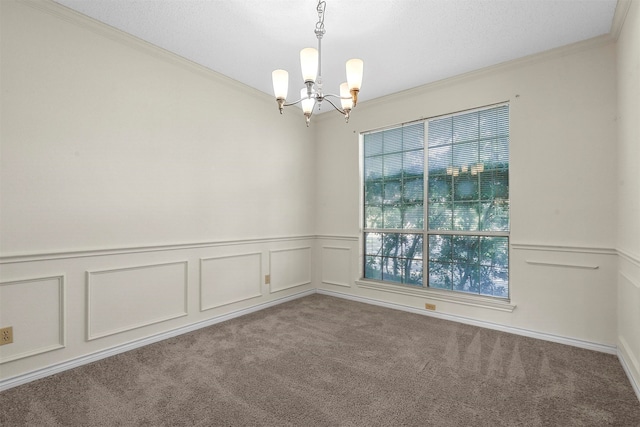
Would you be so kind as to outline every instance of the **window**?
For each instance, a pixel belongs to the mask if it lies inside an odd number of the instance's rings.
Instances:
[[[508,298],[509,183],[509,105],[500,105],[410,124],[390,129],[365,134],[363,139],[364,173],[364,277],[369,279],[504,298]]]

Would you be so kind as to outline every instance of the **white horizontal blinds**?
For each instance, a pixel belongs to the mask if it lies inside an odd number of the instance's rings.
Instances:
[[[492,108],[474,111],[428,121],[428,220],[429,286],[433,287],[508,298],[509,171],[509,108],[507,104]],[[466,233],[457,236],[456,231]]]
[[[428,124],[428,144],[429,208],[428,223],[429,230],[502,231],[509,231],[509,205],[508,182],[509,156],[509,123],[508,106],[504,105],[490,109],[467,113],[440,119],[431,120]]]
[[[416,123],[364,135],[364,209],[365,241],[365,277],[374,279],[422,285],[422,233],[424,226],[424,123]]]

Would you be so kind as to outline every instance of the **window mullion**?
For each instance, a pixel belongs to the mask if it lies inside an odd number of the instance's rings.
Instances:
[[[429,272],[429,244],[427,231],[429,227],[429,165],[428,161],[429,149],[428,137],[429,133],[429,121],[425,119],[424,124],[423,133],[424,137],[423,146],[424,146],[423,153],[423,220],[422,234],[423,250],[423,281],[422,286],[426,288],[428,287]]]
[[[480,231],[450,230],[427,230],[425,233],[428,235],[458,235],[477,236],[500,237],[508,237],[510,232],[498,231]]]
[[[431,287],[508,298],[508,246],[509,234],[508,157],[501,153],[508,153],[508,103],[425,120],[421,123],[396,128],[365,134],[371,141],[371,154],[378,153],[382,170],[380,180],[381,208],[379,212],[372,208],[363,228],[369,246],[364,268],[372,274],[370,278]],[[422,210],[418,206],[418,180],[422,182]],[[420,270],[415,268],[414,259],[422,262],[422,279],[415,279]],[[416,238],[420,238],[422,245],[421,255],[415,252]],[[423,158],[410,153],[423,148]],[[422,177],[419,173],[418,158],[422,164]],[[505,199],[507,203],[493,203]],[[373,162],[371,171],[377,170]],[[421,220],[421,227],[415,222]]]

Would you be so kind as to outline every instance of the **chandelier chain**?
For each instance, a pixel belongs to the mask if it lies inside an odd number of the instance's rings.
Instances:
[[[315,33],[318,38],[322,38],[325,33],[324,22],[324,18],[326,3],[324,0],[318,0],[318,4],[316,9],[318,14],[318,21],[315,28]]]
[[[284,70],[273,70],[272,77],[276,99],[281,115],[284,107],[301,104],[307,127],[314,110],[320,111],[322,104],[325,100],[338,112],[345,116],[345,122],[348,122],[351,110],[355,107],[362,79],[362,71],[363,63],[361,59],[350,59],[346,64],[347,82],[340,84],[340,94],[325,94],[323,90],[322,65],[322,38],[326,31],[324,23],[326,7],[326,0],[318,0],[316,8],[318,19],[314,29],[317,39],[317,49],[307,48],[301,50],[300,54],[303,77],[305,87],[300,91],[301,99],[291,103],[286,102],[288,87],[288,72]],[[340,106],[335,103],[327,97],[332,97],[340,100]]]

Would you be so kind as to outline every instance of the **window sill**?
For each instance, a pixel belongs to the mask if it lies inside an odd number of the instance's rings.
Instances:
[[[472,295],[454,294],[448,292],[431,289],[420,288],[399,284],[392,284],[361,279],[356,281],[357,286],[363,288],[381,291],[424,298],[457,304],[507,312],[513,312],[516,306],[507,301],[503,301],[492,298]]]

